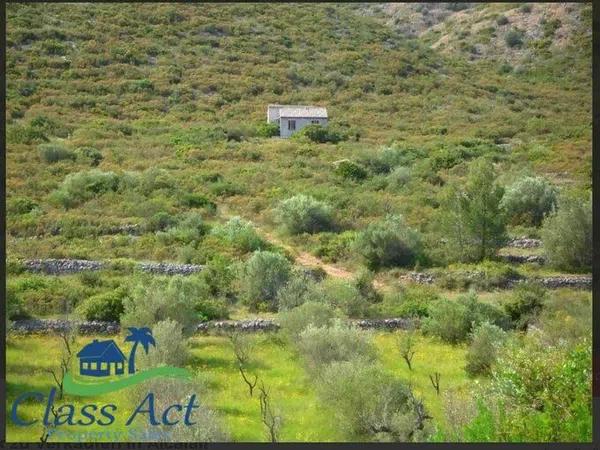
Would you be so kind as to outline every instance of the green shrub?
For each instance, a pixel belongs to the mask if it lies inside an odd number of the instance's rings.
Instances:
[[[328,305],[310,300],[292,309],[286,310],[279,314],[278,319],[282,333],[288,337],[291,342],[296,342],[300,334],[310,325],[317,328],[326,327],[330,326],[335,314],[334,310]]]
[[[309,301],[318,302],[323,300],[323,293],[318,283],[308,276],[304,274],[296,274],[289,279],[289,280],[283,288],[278,291],[277,298],[279,311],[286,311],[297,307]]]
[[[98,166],[103,159],[104,158],[101,152],[95,148],[91,147],[83,147],[77,149],[78,153],[82,155],[85,158],[89,160],[91,166],[94,167]]]
[[[548,296],[547,291],[541,285],[532,283],[519,283],[513,291],[511,298],[504,305],[506,311],[513,323],[514,327],[520,330],[526,330],[530,324],[534,322],[543,309],[544,303]]]
[[[426,440],[428,435],[432,431],[427,419],[428,415],[421,402],[416,400],[409,387],[402,381],[389,374],[379,365],[369,360],[355,358],[351,360],[334,361],[324,369],[317,386],[317,391],[323,403],[329,406],[335,415],[338,425],[350,439],[363,440],[368,439],[378,441],[413,442]]]
[[[589,338],[592,328],[592,293],[583,291],[575,291],[568,289],[554,291],[544,299],[543,307],[535,324],[536,328],[541,330],[544,341],[546,341],[551,345],[563,345],[567,343],[571,344],[583,338]]]
[[[178,222],[175,216],[164,211],[160,211],[147,219],[144,224],[144,230],[148,232],[163,231],[173,226]]]
[[[136,355],[136,367],[145,368],[151,368],[165,365],[177,367],[184,367],[188,361],[189,357],[189,350],[186,339],[183,334],[181,324],[171,319],[167,319],[158,322],[152,326],[152,335],[156,343],[148,353],[139,351]]]
[[[307,126],[292,136],[295,138],[305,138],[312,142],[319,143],[324,143],[328,142],[333,143],[337,143],[347,138],[344,135],[338,131],[334,130],[329,126],[324,127],[318,124],[312,124]]]
[[[386,293],[381,304],[377,306],[376,310],[378,315],[382,317],[402,317],[406,318],[415,317],[423,318],[429,315],[430,306],[440,300],[440,296],[432,287],[416,285],[404,288],[400,291]]]
[[[541,177],[526,177],[519,180],[507,188],[501,203],[501,207],[512,220],[513,224],[519,224],[537,226],[541,225],[544,217],[555,209],[557,201],[557,190],[548,181]]]
[[[9,197],[7,200],[7,209],[8,213],[17,215],[26,214],[34,210],[39,208],[39,205],[33,200],[29,198],[25,197]]]
[[[77,308],[77,312],[87,320],[92,320],[118,322],[122,313],[124,312],[123,300],[127,294],[126,289],[118,289],[113,291],[95,295],[84,300]]]
[[[29,319],[31,316],[24,306],[22,299],[18,294],[15,289],[10,286],[7,286],[6,293],[6,316],[7,320],[16,320]]]
[[[209,298],[208,288],[205,282],[197,276],[186,276],[177,275],[170,277],[142,276],[132,289],[128,297],[123,300],[124,312],[120,319],[123,328],[132,327],[151,327],[162,320],[171,319],[178,322],[182,327],[186,335],[192,333],[201,318],[196,311],[196,303],[200,300]]]
[[[309,370],[315,373],[320,372],[329,364],[335,361],[348,361],[357,358],[363,358],[374,362],[376,358],[376,350],[371,341],[368,333],[346,324],[336,318],[330,327],[317,327],[311,324],[300,333],[298,347]]]
[[[67,175],[59,188],[53,194],[55,199],[66,208],[70,208],[78,205],[96,196],[109,192],[115,192],[119,189],[120,181],[120,176],[113,172],[104,172],[97,169],[93,169],[89,171],[79,172]]]
[[[455,300],[441,299],[429,306],[429,317],[424,319],[422,328],[425,333],[437,336],[444,341],[454,344],[466,341],[472,330],[481,323],[487,321],[503,328],[508,327],[507,319],[501,310],[489,304],[479,302],[474,294],[460,296]]]
[[[176,224],[165,231],[157,231],[157,237],[158,239],[167,243],[179,242],[180,243],[186,244],[200,241],[209,231],[209,227],[204,221],[201,215],[194,211],[190,211],[181,215]]]
[[[502,15],[496,19],[496,23],[501,26],[505,25],[509,23],[509,19],[506,16]]]
[[[363,167],[358,164],[348,160],[344,160],[337,162],[335,168],[335,173],[345,179],[350,179],[356,181],[362,181],[367,177],[368,173]]]
[[[558,269],[571,270],[590,270],[592,265],[592,206],[591,199],[586,201],[570,196],[565,195],[559,202],[558,210],[545,219],[541,233],[545,251],[550,264]]]
[[[42,160],[48,163],[53,163],[64,160],[76,161],[76,154],[72,151],[61,145],[57,144],[43,144],[38,147]]]
[[[256,128],[256,135],[260,137],[268,138],[278,136],[280,135],[280,129],[279,124],[275,123],[270,123],[264,122],[259,124]]]
[[[412,266],[421,258],[421,239],[418,232],[408,227],[401,216],[388,216],[385,220],[370,224],[363,232],[359,233],[355,242],[355,249],[364,259],[369,269],[376,270],[380,268],[397,266],[401,267]]]
[[[318,234],[318,244],[315,250],[315,254],[325,262],[336,262],[350,256],[355,238],[356,238],[356,232],[352,231],[345,231],[339,234],[326,232]]]
[[[492,366],[496,362],[498,349],[502,344],[505,338],[505,332],[500,328],[488,322],[483,322],[471,333],[471,342],[466,354],[466,365],[465,369],[469,375],[473,376],[482,375],[490,375]]]
[[[245,253],[259,250],[263,250],[268,247],[267,243],[259,236],[251,222],[242,219],[236,216],[231,218],[225,224],[216,226],[212,229],[211,234],[217,237],[223,242],[240,250]]]
[[[205,196],[201,194],[191,193],[184,193],[179,200],[181,205],[185,207],[192,208],[205,208],[209,211],[216,212],[217,206],[214,202],[210,200]]]
[[[331,279],[327,279],[322,284],[323,291],[325,300],[328,304],[342,312],[346,317],[358,318],[367,316],[371,307],[371,303],[363,297],[355,284],[343,280]]]
[[[516,441],[543,442],[590,441],[592,434],[592,406],[590,384],[592,369],[590,362],[592,358],[591,342],[585,340],[567,348],[559,346],[549,346],[544,342],[529,338],[515,341],[500,352],[498,361],[493,370],[491,382],[488,388],[481,393],[477,415],[465,427],[466,440],[481,442]],[[503,405],[512,405],[508,409]]]
[[[506,33],[505,37],[505,41],[508,47],[515,47],[520,48],[523,44],[523,33],[522,31],[513,29]]]
[[[300,194],[282,201],[274,211],[276,219],[285,229],[289,234],[314,233],[330,230],[333,226],[333,218],[330,206],[323,202],[317,200],[310,196]]]
[[[196,299],[194,307],[199,320],[204,321],[223,319],[229,318],[229,309],[226,301],[219,298],[210,298],[206,297],[197,299]]]
[[[277,296],[279,291],[283,288],[290,278],[291,270],[291,265],[285,257],[279,254],[267,251],[256,251],[249,260],[245,263],[241,275],[240,280],[242,295],[245,301],[252,310],[257,310],[261,308],[265,308],[271,311],[277,311]]]
[[[399,189],[405,186],[410,182],[411,178],[411,172],[410,168],[401,166],[395,168],[387,177],[388,183],[389,181],[389,186],[395,189]]]

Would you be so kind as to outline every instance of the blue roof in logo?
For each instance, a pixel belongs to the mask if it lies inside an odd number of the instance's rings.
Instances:
[[[81,349],[81,351],[77,353],[77,357],[82,358],[88,358],[97,359],[105,361],[124,361],[126,358],[115,342],[112,339],[103,341],[94,340]]]

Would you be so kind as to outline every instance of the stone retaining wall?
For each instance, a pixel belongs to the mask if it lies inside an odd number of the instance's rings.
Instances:
[[[61,332],[74,327],[78,330],[79,334],[86,335],[101,334],[112,335],[120,333],[120,324],[113,322],[89,321],[85,322],[75,321],[68,321],[60,319],[31,319],[29,320],[21,320],[12,322],[9,331],[15,334],[44,334]],[[203,322],[197,325],[196,333],[206,334],[210,332],[250,332],[275,331],[279,329],[279,325],[275,320],[258,318],[247,320],[227,320]],[[351,320],[350,322],[362,329],[377,329],[384,330],[407,329],[418,327],[419,323],[410,319],[400,318],[392,318],[388,319],[365,319]]]
[[[98,261],[71,259],[37,259],[24,261],[25,268],[30,271],[55,275],[76,273],[84,271],[95,271],[111,267],[110,263]],[[135,265],[141,271],[155,274],[174,275],[178,274],[183,275],[189,275],[201,271],[204,267],[200,265],[167,263],[163,262],[140,262]]]
[[[525,237],[517,238],[511,240],[507,243],[507,247],[522,248],[534,248],[542,246],[542,241],[538,239],[529,238]]]

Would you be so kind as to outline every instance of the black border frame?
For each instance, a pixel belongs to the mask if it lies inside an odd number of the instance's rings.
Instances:
[[[33,448],[114,449],[184,449],[275,448],[362,448],[367,447],[388,448],[421,449],[458,448],[472,449],[525,448],[545,450],[552,449],[600,449],[600,317],[593,321],[592,363],[593,375],[592,382],[593,434],[591,443],[316,443],[252,443],[238,442],[216,443],[127,443],[123,442],[107,443],[6,443],[6,341],[5,317],[6,311],[6,131],[4,124],[0,135],[1,153],[0,164],[2,182],[0,186],[2,219],[0,223],[0,251],[2,258],[0,265],[0,286],[3,294],[0,303],[0,314],[2,321],[0,339],[0,448],[28,449]],[[593,121],[592,136],[592,194],[594,200],[600,197],[600,1],[593,0],[584,3],[592,3],[593,22],[592,27],[592,117]],[[6,3],[46,3],[38,0],[30,1],[19,1],[0,2],[0,22],[2,29],[2,45],[0,51],[0,81],[2,82],[0,120],[6,124]],[[593,239],[593,262],[592,277],[593,301],[592,305],[593,319],[600,314],[600,279],[597,275],[600,270],[600,239]],[[600,236],[600,201],[593,202],[593,230],[595,236]],[[153,3],[156,1],[132,1],[126,3]],[[168,3],[193,3],[189,0]],[[549,2],[532,1],[528,3],[557,3]],[[60,1],[49,0],[48,3],[64,3]],[[119,0],[108,0],[107,3],[120,2]],[[81,0],[76,0],[72,3],[85,3]],[[408,0],[407,3],[419,3],[414,0]],[[503,3],[518,3],[512,0]],[[296,0],[296,2],[305,2],[307,0]],[[475,3],[488,3],[480,0]],[[572,3],[583,3],[581,0]]]

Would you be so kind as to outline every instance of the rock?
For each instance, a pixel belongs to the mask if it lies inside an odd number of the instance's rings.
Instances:
[[[546,261],[545,257],[541,255],[512,255],[503,255],[501,256],[506,262],[518,264],[529,263],[536,263],[542,265],[544,265]]]
[[[522,248],[534,248],[542,246],[542,241],[538,239],[528,238],[525,235],[524,237],[516,238],[511,240],[507,243],[507,247]]]
[[[84,271],[92,271],[99,270],[105,267],[104,262],[86,260],[70,259],[37,259],[23,262],[26,269],[35,272],[42,272],[48,274],[63,274],[74,273]]]
[[[431,284],[435,282],[435,278],[432,274],[420,272],[410,272],[400,277],[401,280],[414,282],[420,284]]]
[[[100,270],[109,266],[109,264],[99,261],[82,260],[72,259],[38,259],[34,260],[28,260],[24,262],[25,269],[35,272],[41,272],[54,275],[67,274],[88,271]],[[189,264],[181,264],[157,262],[141,262],[136,266],[142,271],[156,274],[173,275],[179,274],[182,275],[189,275],[201,271],[205,266]]]
[[[178,274],[183,275],[189,275],[201,271],[204,267],[199,265],[185,264],[162,263],[148,262],[138,263],[138,266],[142,271],[157,274],[174,275]]]
[[[16,321],[11,324],[10,331],[17,334],[36,334],[57,333],[66,331],[75,327],[80,335],[105,334],[109,335],[119,333],[120,329],[120,325],[116,322],[88,321],[89,322],[69,321],[62,319],[29,319]]]

